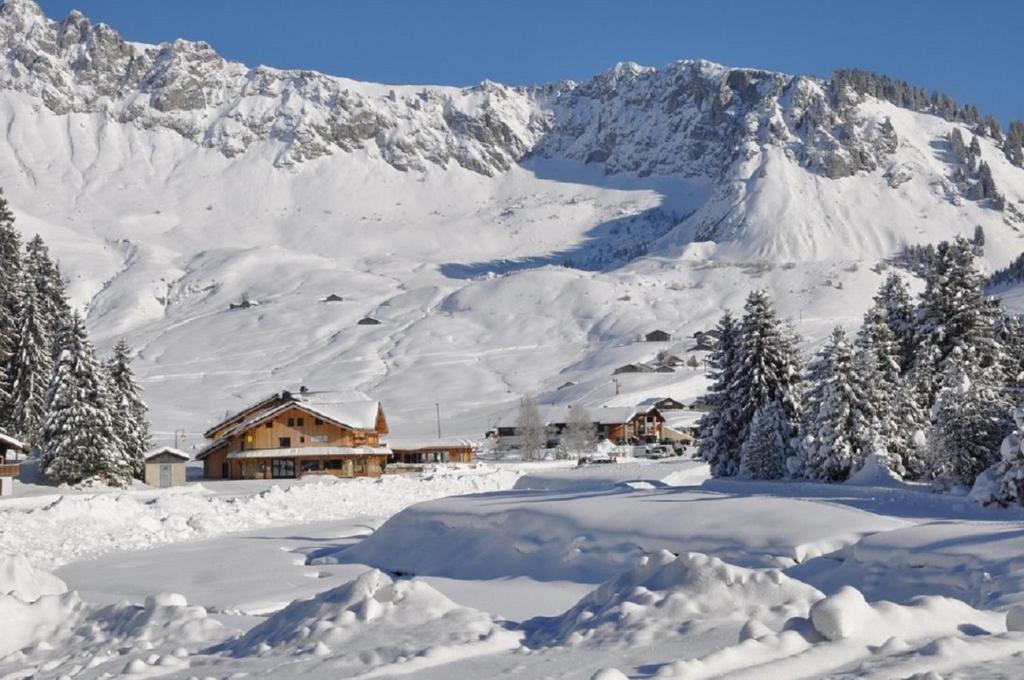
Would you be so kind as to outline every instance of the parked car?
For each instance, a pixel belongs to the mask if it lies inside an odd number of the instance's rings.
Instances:
[[[673,451],[668,445],[656,445],[652,446],[648,446],[646,450],[645,457],[653,459],[660,459],[669,457],[675,454]]]
[[[577,464],[578,466],[582,466],[592,464],[608,464],[616,462],[607,453],[596,452],[591,454],[585,455],[580,457]]]

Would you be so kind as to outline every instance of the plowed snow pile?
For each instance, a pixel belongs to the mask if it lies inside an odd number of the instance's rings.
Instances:
[[[604,583],[562,616],[538,622],[530,638],[531,646],[584,645],[602,647],[645,646],[668,638],[688,636],[693,625],[709,628],[730,622],[736,630],[763,631],[778,630],[791,617],[806,616],[810,605],[824,596],[816,589],[786,576],[777,570],[751,570],[727,564],[720,559],[697,553],[686,553],[678,557],[667,551],[659,551],[644,559],[642,564]]]
[[[380,571],[371,570],[353,581],[308,600],[295,602],[257,626],[240,639],[226,644],[223,648],[235,657],[258,656],[292,657],[299,655],[331,658],[323,663],[335,671],[367,671],[380,666],[397,664],[399,674],[456,658],[517,648],[522,634],[505,629],[486,613],[458,605],[425,583],[417,581],[393,581]]]
[[[205,607],[188,605],[184,597],[172,593],[149,596],[142,607],[126,603],[105,607],[95,607],[83,602],[75,592],[69,592],[65,584],[53,575],[33,569],[22,556],[0,555],[0,621],[4,631],[0,638],[0,676],[5,677],[71,677],[91,668],[93,673],[146,672],[155,668],[165,671],[188,666],[189,646],[194,650],[223,634],[221,624],[209,618]],[[14,671],[15,675],[3,675],[2,671]]]

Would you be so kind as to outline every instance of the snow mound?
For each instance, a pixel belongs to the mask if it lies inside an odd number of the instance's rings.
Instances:
[[[49,573],[35,569],[23,555],[0,553],[0,595],[13,595],[27,602],[34,601],[45,595],[59,595],[68,591],[67,586],[63,581]]]
[[[449,660],[455,649],[459,655],[491,652],[519,647],[520,634],[504,629],[488,614],[458,605],[424,582],[414,580],[394,581],[381,571],[371,570],[352,581],[309,599],[294,602],[236,640],[225,644],[223,650],[236,657],[305,654],[330,658],[335,666],[352,666],[366,670],[383,665],[400,664],[430,665],[430,659]]]
[[[888,453],[883,451],[874,451],[867,455],[861,467],[848,478],[845,483],[850,485],[883,487],[902,486],[902,480],[890,469]]]
[[[86,664],[91,668],[103,666],[114,659],[120,664],[127,662],[135,673],[156,664],[163,667],[182,665],[182,645],[209,641],[217,636],[222,627],[220,623],[208,617],[206,608],[189,605],[183,596],[169,593],[150,596],[142,606],[125,603],[104,607],[96,607],[83,602],[76,592],[69,592],[63,581],[51,574],[35,569],[21,556],[2,555],[0,563],[0,677],[10,666],[27,673],[30,668],[45,671],[41,677],[64,677],[76,674]],[[53,652],[55,647],[64,650],[55,663]],[[129,661],[127,656],[133,653],[145,655]],[[163,656],[152,651],[162,647],[166,652]]]
[[[745,567],[785,567],[848,547],[867,534],[904,526],[906,522],[844,507],[800,500],[718,493],[678,487],[632,489],[621,487],[567,491],[513,491],[453,497],[419,504],[396,515],[365,540],[320,558],[312,563],[357,563],[390,571],[464,579],[484,579],[524,576],[546,581],[563,580],[599,584],[637,565],[644,556],[659,550],[706,553]]]
[[[730,565],[717,558],[698,553],[687,553],[677,556],[663,549],[647,557],[642,564],[604,583],[561,616],[538,620],[529,640],[531,646],[592,645],[603,647],[616,646],[644,646],[667,637],[683,635],[686,621],[732,620],[735,626],[768,632],[781,626],[792,617],[805,616],[811,604],[823,596],[816,589],[786,576],[777,570],[754,570]]]
[[[898,636],[904,639],[925,639],[955,634],[966,629],[988,632],[1005,632],[1005,625],[1000,614],[978,610],[959,600],[936,596],[917,597],[910,605],[901,605],[886,601],[868,603],[857,589],[846,585],[836,593],[817,602],[811,607],[810,619],[815,629],[826,639],[832,641],[855,639],[870,644],[880,644],[892,637]]]

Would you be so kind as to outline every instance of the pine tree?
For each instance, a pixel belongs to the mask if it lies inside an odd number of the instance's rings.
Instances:
[[[71,312],[59,267],[51,258],[47,247],[40,236],[36,235],[26,245],[25,249],[24,266],[25,278],[34,289],[37,297],[46,332],[53,342],[59,330],[69,322]],[[51,356],[56,356],[51,350]]]
[[[994,503],[1002,506],[1015,505],[1024,506],[1024,406],[1019,406],[1011,413],[1016,428],[1002,441],[1000,449],[1000,460],[979,477],[971,495],[987,505]]]
[[[29,288],[25,292],[19,312],[19,323],[14,352],[10,365],[12,378],[11,397],[12,409],[10,431],[29,444],[34,443],[43,419],[48,384],[51,372],[51,354],[50,339],[43,324],[35,291]]]
[[[60,351],[47,394],[46,411],[38,442],[43,473],[54,483],[77,484],[88,480],[99,479],[109,484],[120,486],[128,485],[132,477],[132,470],[119,446],[109,410],[103,377],[81,317],[73,312],[69,325],[60,334]]]
[[[780,479],[786,475],[786,453],[789,448],[789,440],[792,435],[792,427],[785,414],[785,410],[780,402],[776,400],[757,408],[753,416],[748,435],[741,448],[739,475],[751,479]]]
[[[134,476],[142,480],[145,466],[144,456],[150,445],[148,417],[148,410],[140,395],[140,389],[137,385],[131,365],[131,351],[127,343],[122,339],[116,344],[112,357],[106,366],[108,382],[109,403],[115,433]]]
[[[737,474],[739,453],[742,442],[740,437],[741,429],[737,411],[730,392],[737,367],[741,340],[739,327],[731,313],[726,310],[717,324],[717,343],[710,357],[712,385],[708,391],[706,402],[709,408],[701,419],[699,426],[701,434],[698,456],[708,462],[714,476],[729,476]]]
[[[958,237],[953,243],[943,242],[936,249],[936,256],[925,274],[925,289],[921,295],[915,318],[915,345],[913,369],[924,407],[929,410],[940,387],[936,379],[944,373],[946,360],[954,350],[971,353],[984,368],[999,360],[1000,349],[994,338],[997,307],[986,302],[983,296],[983,280],[974,265],[974,252],[966,238]]]
[[[933,477],[947,477],[962,484],[971,485],[981,472],[998,461],[1000,442],[1011,424],[1007,415],[1011,406],[1003,382],[1002,372],[998,366],[983,366],[972,348],[962,350],[958,348],[948,357],[943,375],[942,386],[938,394],[932,414],[932,423],[928,437],[932,452],[931,471]]]
[[[899,401],[907,393],[897,388],[901,385],[899,358],[893,334],[885,319],[885,309],[877,303],[866,312],[863,324],[857,335],[854,378],[860,387],[865,411],[870,413],[871,423],[875,444],[882,447],[887,453],[886,459],[894,473],[902,477],[907,473],[903,464],[904,456],[913,441],[914,431],[906,426],[915,424],[904,421],[905,412]]]
[[[874,437],[873,414],[857,374],[854,353],[843,330],[837,326],[833,332],[828,343],[821,352],[822,365],[819,371],[821,390],[816,412],[809,432],[805,435],[803,452],[805,476],[830,482],[843,481],[860,466],[872,446]]]
[[[21,238],[14,226],[14,215],[0,192],[0,427],[10,427],[13,423],[13,414],[12,395],[14,378],[11,364],[16,348],[16,330],[18,326],[18,308],[22,293],[22,282]]]
[[[897,353],[901,376],[912,366],[915,348],[915,309],[906,284],[898,274],[890,273],[874,297],[874,304],[883,308],[885,322],[892,333],[894,346]]]
[[[728,392],[731,405],[736,411],[735,423],[739,425],[739,441],[746,441],[754,414],[760,408],[777,401],[781,419],[789,429],[790,437],[795,436],[800,414],[799,404],[800,372],[795,340],[784,328],[777,318],[773,305],[765,292],[756,290],[748,295],[741,327],[741,338],[734,377]],[[781,452],[784,461],[790,454],[788,437],[785,451]],[[734,463],[729,460],[732,475],[739,463],[738,456]],[[729,451],[723,453],[736,455],[740,452]]]

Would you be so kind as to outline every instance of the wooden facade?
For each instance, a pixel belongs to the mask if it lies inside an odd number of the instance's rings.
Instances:
[[[392,462],[401,465],[419,465],[435,463],[470,463],[473,459],[473,445],[467,442],[439,442],[435,444],[424,443],[399,443],[392,446]]]
[[[343,422],[339,416],[338,404],[318,404],[305,401],[305,391],[296,395],[284,391],[279,397],[264,400],[244,410],[208,431],[206,435],[215,441],[197,456],[203,460],[205,479],[255,479],[290,478],[319,474],[339,477],[380,476],[386,466],[390,452],[379,440],[388,432],[387,422],[380,404],[368,400],[358,404],[358,412],[375,407],[375,417],[355,425]]]

